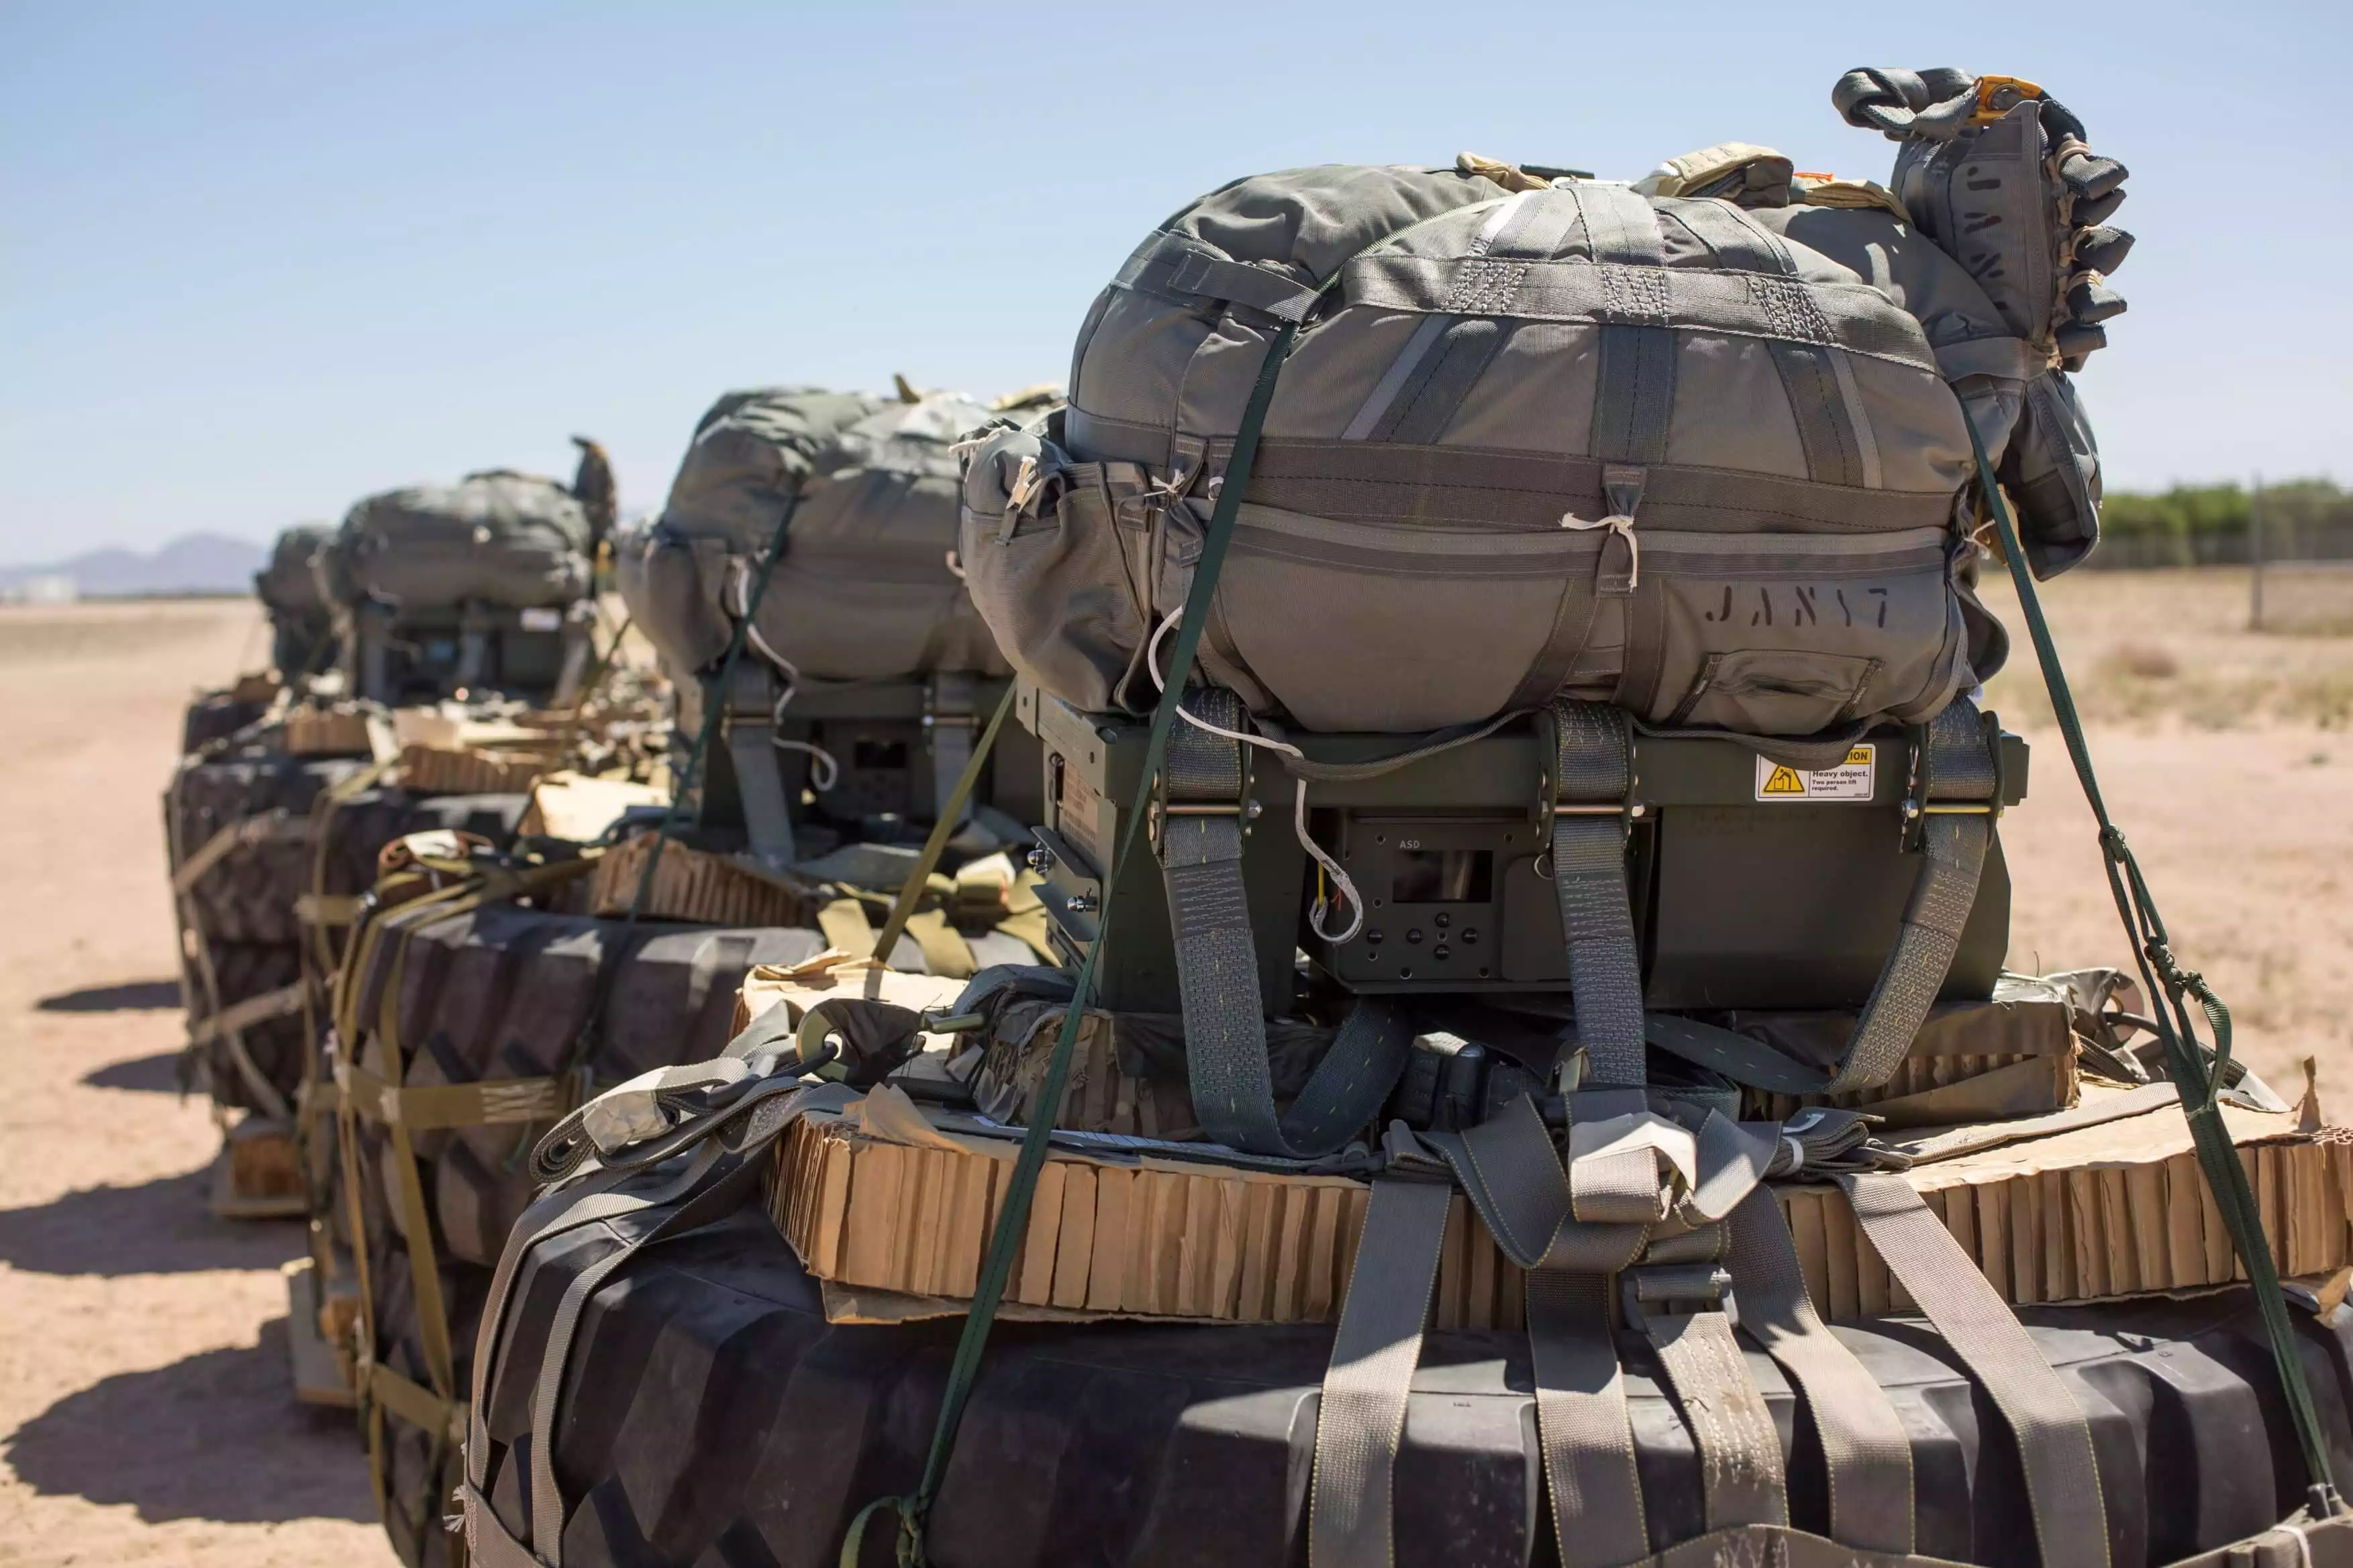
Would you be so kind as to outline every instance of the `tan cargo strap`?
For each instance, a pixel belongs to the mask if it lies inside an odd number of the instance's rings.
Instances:
[[[1810,1298],[1786,1219],[1771,1190],[1760,1185],[1736,1207],[1730,1220],[1731,1261],[1741,1328],[1781,1366],[1812,1416],[1827,1471],[1831,1537],[1844,1546],[1908,1554],[1915,1544],[1913,1471],[1908,1436],[1885,1391],[1845,1345],[1828,1331]]]
[[[300,981],[248,998],[194,1022],[187,1030],[190,1046],[203,1047],[226,1033],[235,1034],[255,1026],[301,1012],[304,1002],[305,986]]]
[[[820,908],[817,915],[818,923],[829,946],[857,956],[871,956],[873,951],[874,932],[867,918],[863,905],[855,897],[835,900]]]
[[[299,1121],[305,1122],[311,1120],[332,1116],[338,1108],[340,1098],[339,1086],[332,1079],[313,1079],[308,1080],[301,1087],[295,1110]]]
[[[1315,1439],[1310,1507],[1310,1568],[1393,1568],[1393,1478],[1452,1200],[1451,1183],[1385,1177],[1375,1182],[1322,1392]]]
[[[470,1409],[464,1401],[447,1399],[377,1361],[368,1363],[363,1381],[369,1397],[384,1409],[428,1434],[446,1436],[452,1444],[465,1441]]]
[[[357,921],[364,906],[364,897],[359,895],[331,895],[313,892],[298,896],[293,909],[298,921],[315,927],[347,927]]]
[[[577,1102],[580,1076],[397,1087],[352,1062],[337,1061],[336,1082],[353,1111],[383,1125],[404,1124],[413,1132],[455,1128],[534,1122],[560,1118]]]
[[[173,874],[172,888],[176,894],[188,894],[206,874],[237,848],[274,839],[298,839],[307,837],[307,819],[290,817],[283,809],[242,820],[219,829]]]
[[[1892,1173],[1868,1173],[1838,1176],[1863,1232],[1889,1269],[2000,1410],[2018,1447],[2041,1560],[2045,1568],[2105,1568],[2109,1561],[2109,1535],[2090,1426],[2074,1398],[1972,1260],[1908,1182]]]
[[[977,968],[971,948],[959,932],[949,926],[945,911],[934,909],[910,915],[905,923],[905,934],[915,942],[924,955],[926,969],[930,973],[948,978],[969,978]]]

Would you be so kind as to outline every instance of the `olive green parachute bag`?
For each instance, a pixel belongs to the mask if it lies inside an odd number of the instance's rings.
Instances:
[[[274,541],[268,563],[254,577],[255,591],[265,610],[272,630],[272,665],[289,678],[314,672],[322,663],[333,617],[326,575],[321,571],[320,553],[331,546],[334,531],[322,524],[300,524],[281,531]]]
[[[785,386],[726,394],[702,417],[659,521],[621,539],[617,549],[617,583],[633,617],[677,671],[702,670],[725,650],[762,552],[789,513],[784,549],[761,604],[753,646],[797,680],[872,680],[956,672],[1002,677],[1008,668],[970,601],[955,559],[959,485],[955,442],[992,418],[992,406],[947,392],[886,397]]]
[[[569,489],[552,479],[497,468],[470,474],[453,486],[413,486],[366,498],[347,513],[335,542],[332,563],[353,595],[406,611],[473,603],[514,610],[567,605],[587,595],[590,585],[590,527],[586,512]]]
[[[1079,337],[1066,412],[988,436],[967,463],[962,552],[974,598],[1017,669],[1083,710],[1149,705],[1144,651],[1182,605],[1247,398],[1275,333],[1296,321],[1199,651],[1206,678],[1238,693],[1256,717],[1321,731],[1423,732],[1536,708],[1556,696],[1617,704],[1647,727],[1823,742],[1885,721],[1923,722],[2000,665],[2007,637],[1976,603],[1966,492],[1974,469],[1965,408],[1999,455],[2053,357],[2024,335],[1951,254],[1883,200],[1782,182],[1778,206],[1741,184],[1739,201],[1517,169],[1465,154],[1452,169],[1329,165],[1245,178],[1198,200],[1149,235],[1095,302]],[[2095,531],[2094,491],[2029,543],[2041,572],[2073,564]]]

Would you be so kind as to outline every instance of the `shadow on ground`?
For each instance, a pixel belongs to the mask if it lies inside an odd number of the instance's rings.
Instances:
[[[183,1051],[172,1050],[111,1063],[88,1073],[79,1081],[87,1087],[145,1092],[183,1093],[190,1087],[181,1082],[182,1065],[186,1058]]]
[[[70,1014],[128,1011],[177,1010],[184,1005],[179,984],[166,979],[126,983],[82,988],[41,998],[35,1005],[37,1011]]]
[[[206,1205],[209,1169],[125,1186],[107,1185],[77,1190],[37,1206],[0,1211],[0,1261],[21,1270],[45,1274],[115,1276],[227,1269],[270,1269],[301,1251],[302,1232],[300,1221],[229,1221],[212,1216]]]
[[[357,1436],[350,1412],[301,1407],[293,1402],[287,1367],[287,1323],[281,1318],[262,1326],[257,1345],[208,1351],[161,1368],[116,1374],[65,1397],[19,1428],[5,1457],[17,1481],[39,1494],[79,1496],[98,1505],[131,1506],[149,1524],[194,1518],[233,1523],[272,1523],[315,1517],[370,1522],[376,1518],[364,1468],[352,1462]]]

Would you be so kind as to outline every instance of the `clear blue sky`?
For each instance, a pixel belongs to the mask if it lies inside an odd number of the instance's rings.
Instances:
[[[1668,155],[1733,137],[1775,144],[1805,166],[1883,177],[1892,149],[1832,115],[1828,89],[1853,64],[1958,65],[2042,79],[2135,172],[2122,221],[2141,241],[2117,281],[2134,306],[2083,382],[2117,483],[2321,471],[2353,479],[2345,431],[2353,419],[2353,175],[2340,88],[2353,5],[956,5],[158,4],[5,0],[0,37],[0,563],[213,530],[258,538],[297,518],[332,518],[368,490],[498,464],[568,473],[572,431],[607,441],[630,509],[658,506],[696,414],[727,386],[781,381],[885,386],[892,373],[983,394],[1064,374],[1070,341],[1093,292],[1150,225],[1198,193],[1241,174],[1313,162],[1447,162],[1460,149],[1630,177]]]

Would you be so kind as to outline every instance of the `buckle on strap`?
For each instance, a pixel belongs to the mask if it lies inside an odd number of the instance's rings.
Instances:
[[[1912,742],[1909,775],[1900,811],[1904,850],[1915,853],[1922,847],[1927,817],[1941,816],[1979,816],[1998,819],[2003,811],[2006,783],[2000,724],[1995,715],[1978,710],[1967,696],[1958,696],[1929,721],[1909,727]],[[1985,778],[1965,776],[1978,747],[1989,765]]]
[[[1181,713],[1171,733],[1163,767],[1155,776],[1147,809],[1146,834],[1155,855],[1165,855],[1171,823],[1188,818],[1234,818],[1241,837],[1247,837],[1262,805],[1250,797],[1252,751],[1232,734],[1248,721],[1240,698],[1223,688],[1207,687],[1188,691],[1181,700],[1182,710],[1203,721],[1189,724]]]

